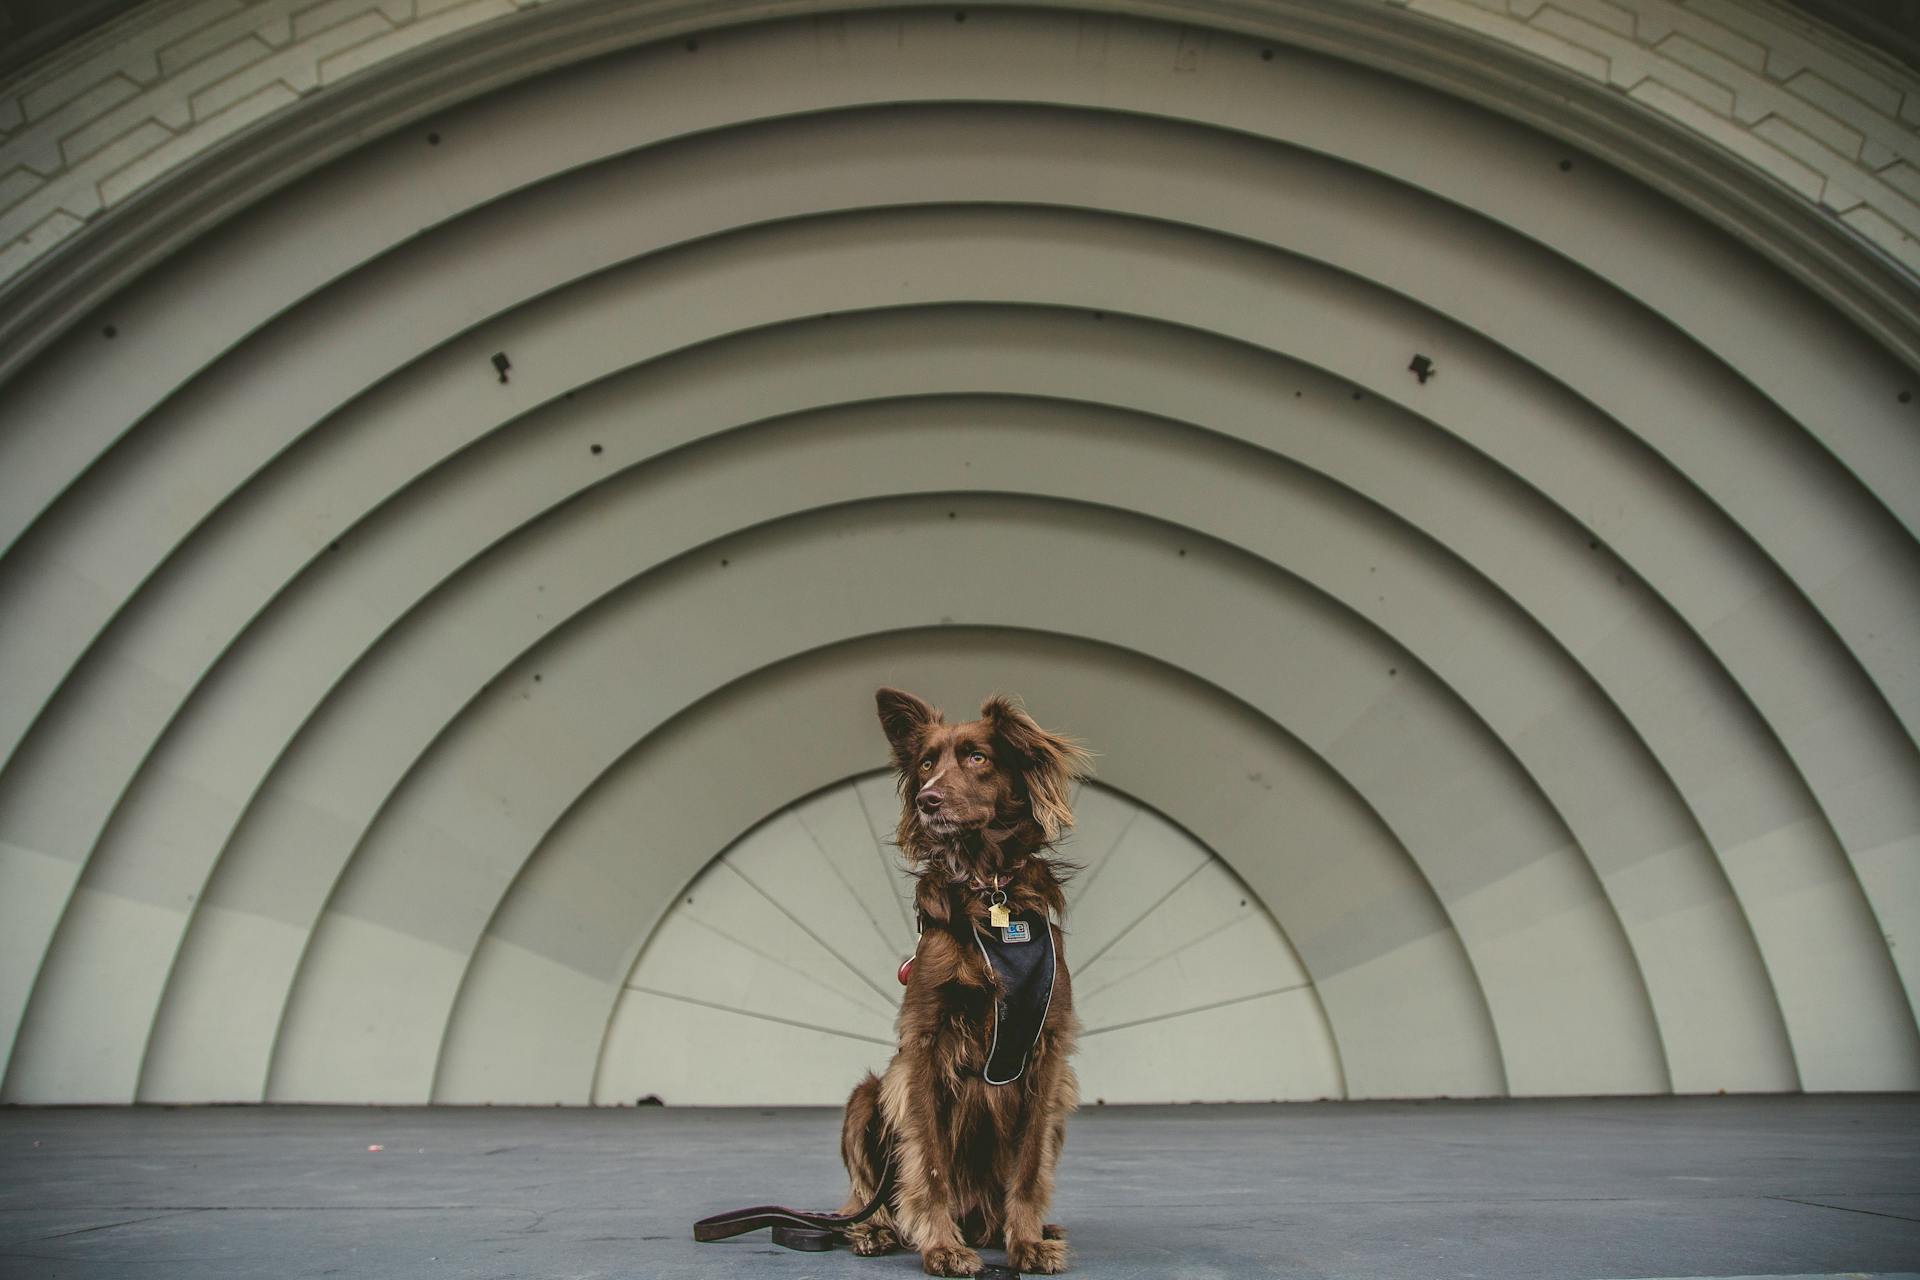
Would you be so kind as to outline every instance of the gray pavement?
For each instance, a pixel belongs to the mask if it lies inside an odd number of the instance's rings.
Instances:
[[[1920,1273],[1920,1097],[1906,1096],[1087,1108],[1072,1123],[1054,1215],[1071,1229],[1078,1275],[1093,1278],[1277,1276],[1513,1280]],[[416,1278],[737,1277],[741,1280],[901,1280],[919,1274],[913,1255],[869,1259],[778,1250],[764,1231],[707,1246],[690,1241],[690,1221],[707,1213],[763,1201],[830,1209],[841,1195],[836,1113],[825,1110],[595,1110],[285,1108],[0,1109],[0,1276],[82,1278],[367,1276]]]

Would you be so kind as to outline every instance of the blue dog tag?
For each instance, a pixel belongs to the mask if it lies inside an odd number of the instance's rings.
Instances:
[[[1011,922],[1001,930],[1001,938],[1004,943],[1023,943],[1031,941],[1032,937],[1030,924],[1026,921],[1020,920]]]

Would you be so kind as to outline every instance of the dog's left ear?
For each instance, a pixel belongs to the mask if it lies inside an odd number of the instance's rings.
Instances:
[[[1068,789],[1074,780],[1088,776],[1093,756],[1074,740],[1044,730],[1011,698],[995,695],[982,704],[981,717],[990,724],[995,734],[1018,758],[1015,766],[1023,777],[1033,817],[1049,843],[1073,825]]]

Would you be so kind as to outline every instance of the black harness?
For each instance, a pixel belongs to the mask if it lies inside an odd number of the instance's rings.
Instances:
[[[990,1086],[1011,1083],[1023,1073],[1044,1024],[1055,979],[1056,961],[1053,935],[1045,912],[1022,912],[1004,929],[973,930],[976,942],[997,977],[997,990],[991,1047],[982,1076]]]

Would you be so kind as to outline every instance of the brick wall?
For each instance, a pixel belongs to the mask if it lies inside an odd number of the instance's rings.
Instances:
[[[385,59],[543,0],[156,0],[21,72],[0,90],[0,286],[94,217],[247,125]],[[1343,0],[1354,8],[1403,9],[1540,57],[1619,92],[1747,161],[1841,220],[1918,274],[1920,269],[1920,74],[1771,0]]]
[[[1630,97],[1739,156],[1841,219],[1918,273],[1920,265],[1920,75],[1782,5],[1744,0],[1406,0],[1406,9],[1472,29],[1488,38],[1529,51]]]
[[[0,92],[0,282],[11,278],[98,213],[255,121],[375,63],[457,31],[539,3],[534,0],[157,0],[107,25],[84,40],[26,69]]]

